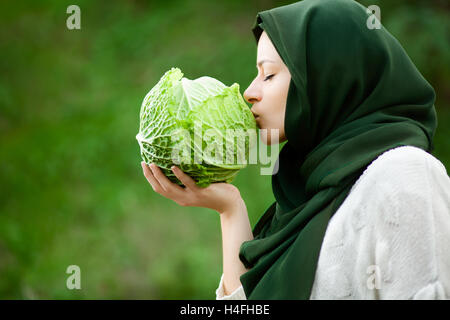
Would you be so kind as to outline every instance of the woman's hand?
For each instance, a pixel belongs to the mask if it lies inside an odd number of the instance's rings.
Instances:
[[[171,168],[176,177],[184,184],[184,188],[172,182],[166,177],[158,166],[152,163],[149,167],[145,162],[141,162],[144,174],[146,178],[151,185],[154,191],[165,197],[174,201],[181,206],[186,206],[203,207],[213,209],[221,214],[235,211],[244,203],[237,187],[228,183],[211,183],[207,188],[198,187],[193,179],[184,173],[182,170],[175,166]]]

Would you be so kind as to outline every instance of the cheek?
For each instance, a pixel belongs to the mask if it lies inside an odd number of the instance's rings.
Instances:
[[[284,133],[284,126],[285,108],[283,104],[277,103],[268,99],[265,101],[265,105],[262,112],[260,112],[262,118],[259,123],[261,129],[278,129],[282,133]]]
[[[264,120],[261,124],[261,129],[267,129],[267,133],[268,135],[267,139],[263,139],[263,141],[270,145],[271,144],[283,141],[285,140],[284,119],[285,121],[286,98],[278,96],[274,96],[270,103],[265,110],[264,116]],[[275,129],[272,133],[270,129]]]
[[[284,132],[284,122],[286,106],[286,98],[282,96],[279,92],[277,95],[272,97],[268,106],[265,113],[267,122],[265,123],[272,128],[276,128]]]
[[[271,144],[286,141],[284,124],[286,108],[286,104],[290,81],[290,77],[280,76],[279,81],[271,83],[271,85],[265,89],[263,99],[264,105],[263,112],[261,112],[262,118],[261,129],[268,129],[267,137],[261,136],[264,143]],[[277,129],[277,131],[272,132],[271,134],[270,129]]]
[[[266,99],[270,101],[269,108],[270,108],[270,112],[275,113],[284,113],[286,105],[287,96],[287,92],[288,88],[285,88],[285,87],[284,83],[278,85],[274,85],[273,88],[270,88],[271,90],[265,93],[264,98],[268,98]]]

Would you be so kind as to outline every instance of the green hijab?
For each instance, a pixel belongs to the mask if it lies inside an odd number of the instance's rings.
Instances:
[[[380,29],[369,29],[366,23],[369,16],[363,6],[353,0],[306,0],[258,13],[253,31],[257,42],[264,29],[291,73],[284,123],[287,141],[278,157],[278,172],[272,176],[272,188],[276,200],[260,218],[253,231],[254,239],[243,243],[238,257],[249,270],[240,277],[247,299],[309,299],[314,280],[320,249],[329,220],[346,198],[352,186],[370,163],[386,150],[405,145],[415,146],[431,153],[433,149],[433,139],[437,124],[434,89],[422,76],[399,43],[382,25]]]

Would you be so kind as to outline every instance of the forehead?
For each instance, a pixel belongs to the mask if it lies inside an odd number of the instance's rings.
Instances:
[[[270,39],[265,31],[261,34],[258,44],[257,52],[258,60],[265,60],[263,59],[273,60],[277,62],[280,62],[281,60],[275,48]]]

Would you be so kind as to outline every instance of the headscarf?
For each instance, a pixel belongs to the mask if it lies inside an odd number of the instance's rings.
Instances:
[[[434,105],[435,91],[419,72],[398,41],[384,27],[369,29],[366,21],[371,17],[364,6],[352,0],[305,0],[258,13],[253,31],[257,42],[264,29],[291,74],[284,123],[287,141],[278,155],[278,172],[272,176],[272,188],[276,200],[260,218],[253,230],[254,239],[243,243],[240,248],[239,257],[248,271],[240,277],[247,299],[309,299],[314,281],[316,268],[324,235],[330,219],[345,199],[353,185],[369,164],[385,151],[403,145],[415,146],[431,153],[433,149],[433,138],[438,124]]]

